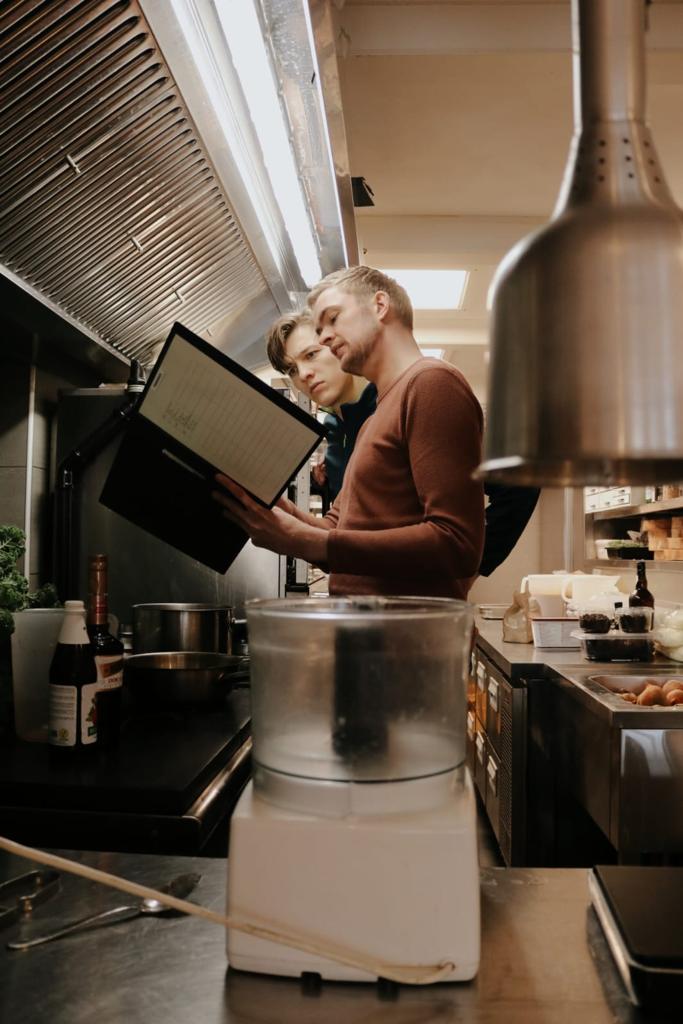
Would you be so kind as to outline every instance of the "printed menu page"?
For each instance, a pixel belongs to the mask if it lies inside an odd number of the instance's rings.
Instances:
[[[305,458],[318,438],[315,431],[176,333],[139,408],[140,414],[267,504],[272,502],[281,489],[289,465],[292,473]]]

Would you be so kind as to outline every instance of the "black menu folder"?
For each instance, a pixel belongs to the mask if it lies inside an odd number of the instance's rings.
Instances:
[[[245,533],[223,517],[221,506],[211,498],[215,474],[220,471],[235,480],[261,504],[270,508],[319,444],[325,430],[317,420],[179,323],[175,323],[156,363],[118,449],[100,498],[103,504],[145,530],[216,571],[224,574],[248,539]]]
[[[632,1002],[645,1007],[680,1007],[683,1003],[683,866],[609,866],[595,866],[589,876],[589,886],[592,902],[619,972]]]

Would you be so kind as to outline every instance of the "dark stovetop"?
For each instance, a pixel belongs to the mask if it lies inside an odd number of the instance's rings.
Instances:
[[[72,764],[57,763],[48,745],[12,740],[0,748],[0,806],[60,808],[66,810],[140,812],[164,815],[183,814],[249,736],[250,698],[248,689],[236,689],[226,699],[224,707],[219,710],[175,713],[162,712],[146,716],[125,717],[118,747]]]

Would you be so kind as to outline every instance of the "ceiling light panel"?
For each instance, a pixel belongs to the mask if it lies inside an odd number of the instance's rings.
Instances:
[[[469,275],[465,270],[398,269],[397,269],[387,269],[382,271],[394,279],[405,288],[415,309],[432,310],[457,310],[461,308]]]

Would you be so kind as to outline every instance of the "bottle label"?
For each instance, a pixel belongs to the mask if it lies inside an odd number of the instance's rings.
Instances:
[[[76,743],[77,688],[72,686],[65,686],[50,684],[49,689],[49,741],[52,745],[64,747],[74,747]]]
[[[95,660],[97,668],[98,678],[97,685],[99,689],[114,689],[122,686],[123,676],[123,657],[121,653],[114,655],[99,655],[95,656]]]
[[[78,740],[78,730],[77,713],[78,691],[76,687],[67,685],[49,684],[49,741],[52,745],[62,747],[76,747]],[[81,688],[81,706],[80,740],[85,746],[97,742],[97,732],[95,702],[97,684],[92,683]]]
[[[89,597],[87,616],[87,625],[108,626],[110,621],[108,609],[108,601],[107,594],[95,594],[91,593]]]
[[[85,745],[92,744],[97,741],[96,696],[99,687],[97,683],[84,685],[81,690],[81,742]]]

